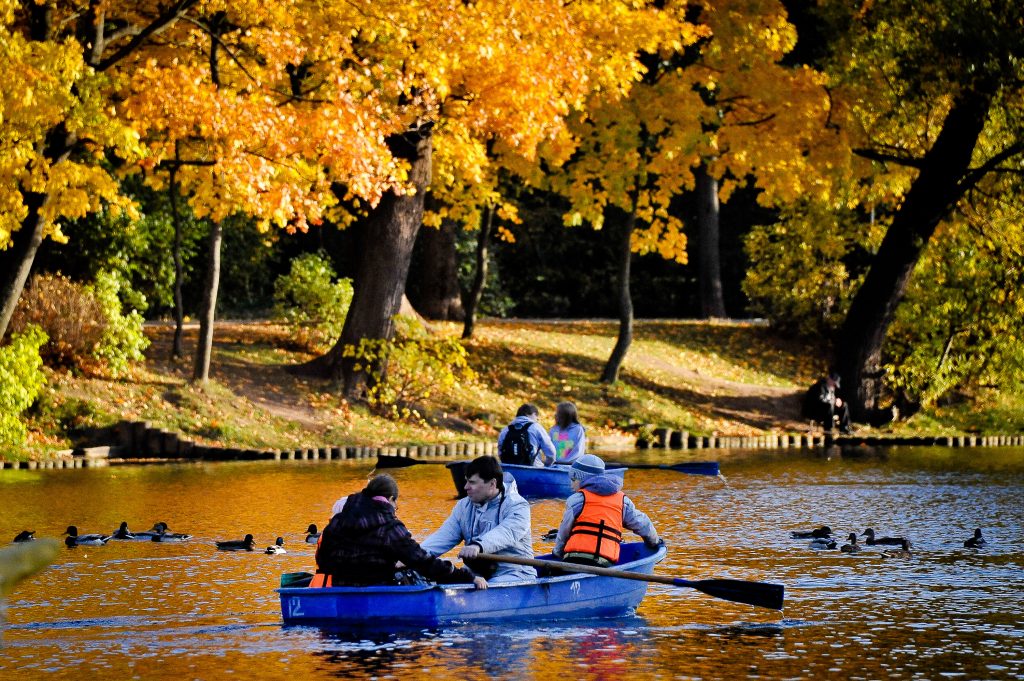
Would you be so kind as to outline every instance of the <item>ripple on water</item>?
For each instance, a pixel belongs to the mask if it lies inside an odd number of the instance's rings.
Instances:
[[[1024,675],[1020,544],[1024,541],[1024,451],[1016,469],[1005,451],[991,470],[976,461],[988,455],[981,449],[962,461],[943,451],[937,464],[920,453],[802,458],[799,453],[756,453],[721,462],[730,483],[662,471],[631,471],[626,491],[656,523],[670,550],[657,572],[692,579],[718,577],[783,583],[787,594],[784,613],[728,602],[688,589],[652,584],[636,618],[619,621],[483,626],[396,632],[330,632],[308,627],[281,627],[276,585],[280,573],[309,569],[313,550],[301,541],[308,522],[322,523],[335,499],[364,485],[369,465],[271,466],[252,464],[142,469],[116,479],[99,475],[35,477],[32,484],[0,485],[0,534],[30,526],[55,537],[72,521],[82,528],[115,527],[120,520],[151,523],[155,516],[194,533],[198,540],[180,545],[133,543],[64,552],[45,582],[28,583],[11,599],[0,676],[17,669],[54,678],[323,678],[518,677],[655,678],[937,678],[942,672],[970,678],[1020,678]],[[394,472],[402,490],[401,514],[417,538],[441,524],[452,504],[450,482],[443,467],[419,466]],[[855,556],[813,550],[789,537],[789,531],[829,524],[840,537],[872,527],[884,534],[906,534],[915,544],[911,560],[885,560],[876,547]],[[277,535],[298,549],[284,556],[215,552],[211,538],[227,538],[249,532],[269,544]],[[534,530],[557,526],[564,504],[550,500],[532,503]],[[980,525],[991,543],[981,551],[964,550],[961,542]]]

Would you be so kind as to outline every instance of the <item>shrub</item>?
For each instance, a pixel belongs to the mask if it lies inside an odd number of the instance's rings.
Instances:
[[[37,326],[29,326],[22,333],[12,334],[10,344],[0,348],[0,444],[9,445],[19,445],[24,441],[26,433],[24,425],[21,420],[21,415],[36,399],[45,381],[40,353],[41,348],[47,340],[46,334]]]
[[[339,339],[352,298],[353,292],[351,280],[347,279],[335,280],[336,275],[329,261],[321,254],[303,254],[292,261],[289,274],[277,277],[274,286],[275,316],[292,326],[299,342],[311,349],[319,349],[327,346]]]
[[[144,351],[150,343],[143,332],[144,319],[138,310],[133,309],[125,315],[122,310],[121,297],[130,291],[130,287],[122,275],[102,271],[97,274],[96,282],[87,288],[102,309],[105,327],[102,335],[92,355],[104,363],[109,373],[115,376],[121,375],[128,370],[130,363],[144,360]]]
[[[132,295],[122,276],[101,271],[92,285],[79,284],[62,275],[37,275],[23,293],[11,323],[12,332],[19,332],[33,324],[40,327],[49,339],[39,352],[48,366],[81,369],[104,369],[113,375],[119,375],[127,369],[129,362],[141,360],[148,343],[142,332],[143,318],[135,309],[125,315],[122,311],[121,295]]]
[[[391,418],[421,420],[424,415],[420,412],[425,405],[444,401],[465,383],[475,380],[476,375],[468,363],[466,350],[460,341],[454,337],[430,338],[419,320],[399,315],[396,319],[396,340],[362,339],[358,346],[346,346],[343,356],[356,358],[356,371],[366,371],[369,377],[368,402],[375,411]]]
[[[32,324],[42,329],[48,339],[40,351],[43,361],[50,367],[81,368],[88,364],[105,333],[104,312],[101,304],[89,290],[61,275],[40,274],[34,277],[23,292],[10,325],[13,333],[26,331]]]

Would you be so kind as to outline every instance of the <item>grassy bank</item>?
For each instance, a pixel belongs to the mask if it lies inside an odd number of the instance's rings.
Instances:
[[[493,438],[522,402],[531,401],[540,406],[543,424],[550,425],[557,402],[574,401],[591,437],[629,444],[642,424],[663,425],[699,434],[754,435],[768,431],[801,432],[808,426],[799,416],[800,394],[826,366],[805,345],[777,337],[767,328],[756,323],[663,321],[639,322],[618,384],[609,387],[596,381],[615,341],[615,322],[490,321],[481,323],[467,349],[478,379],[434,406],[430,423],[388,420],[338,398],[329,382],[296,378],[285,369],[312,356],[294,347],[287,328],[268,323],[218,324],[210,383],[203,387],[190,385],[191,361],[170,360],[171,326],[147,327],[152,342],[145,363],[117,380],[50,372],[45,393],[26,418],[32,435],[26,449],[7,453],[8,458],[37,457],[70,446],[76,427],[107,425],[123,418],[145,420],[203,442],[242,447],[281,448],[343,444],[424,443]],[[1024,428],[1024,402],[1018,394],[992,391],[952,406],[935,409],[887,428],[897,434],[1020,433]],[[434,327],[438,333],[457,335],[462,327],[444,323]],[[191,357],[196,331],[186,332],[186,353]]]

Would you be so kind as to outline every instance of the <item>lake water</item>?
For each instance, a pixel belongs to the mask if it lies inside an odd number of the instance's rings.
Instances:
[[[0,538],[7,542],[22,528],[56,538],[71,523],[84,532],[112,532],[123,519],[140,531],[160,520],[195,537],[185,544],[111,542],[106,546],[63,549],[57,563],[9,598],[0,657],[0,678],[139,679],[320,679],[493,678],[868,679],[1004,679],[1024,677],[1024,449],[861,449],[812,454],[786,451],[700,452],[720,461],[725,480],[658,470],[633,470],[626,475],[626,491],[655,521],[670,550],[655,572],[693,579],[720,577],[784,583],[788,591],[782,613],[719,600],[692,590],[652,585],[636,616],[620,620],[461,627],[345,636],[307,627],[282,627],[276,588],[280,573],[311,569],[314,546],[302,542],[308,523],[324,524],[334,501],[363,487],[370,462],[234,463],[40,471],[5,471],[0,477]],[[452,506],[454,489],[443,465],[423,465],[392,471],[401,488],[399,515],[419,539],[441,523]],[[914,542],[910,560],[885,558],[873,547],[856,556],[812,550],[789,531],[828,524],[840,535],[873,527],[881,534],[904,534]],[[213,541],[239,538],[252,532],[262,548],[284,536],[287,555],[217,552]],[[545,500],[532,503],[535,550],[549,551],[540,534],[558,524],[564,502]],[[982,527],[990,544],[980,551],[962,547],[975,528]]]

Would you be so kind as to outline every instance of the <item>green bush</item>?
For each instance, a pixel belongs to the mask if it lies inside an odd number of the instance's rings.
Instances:
[[[465,348],[459,340],[453,337],[431,338],[421,323],[413,318],[398,316],[396,320],[396,340],[363,339],[358,346],[346,346],[343,354],[356,360],[355,371],[367,371],[369,380],[367,401],[376,412],[392,418],[422,420],[425,415],[420,411],[428,405],[440,403],[452,397],[455,390],[476,378],[476,374],[469,365]]]
[[[277,277],[274,286],[275,316],[292,326],[299,342],[311,349],[321,349],[336,341],[340,336],[352,298],[353,290],[351,280],[347,279],[335,280],[336,274],[328,259],[321,254],[303,254],[292,261],[289,274]]]
[[[43,362],[39,351],[48,339],[45,332],[37,326],[30,326],[21,333],[13,334],[9,344],[0,348],[0,445],[19,445],[24,442],[26,432],[20,416],[35,400],[45,382],[45,377],[42,371]]]
[[[121,274],[99,271],[93,285],[87,288],[101,308],[105,322],[104,331],[93,352],[93,356],[103,362],[111,375],[118,376],[125,373],[132,362],[144,360],[144,350],[149,346],[149,341],[142,332],[144,319],[138,310],[132,309],[125,315],[122,309],[121,298],[130,292],[130,287]],[[138,299],[138,293],[133,296]]]

